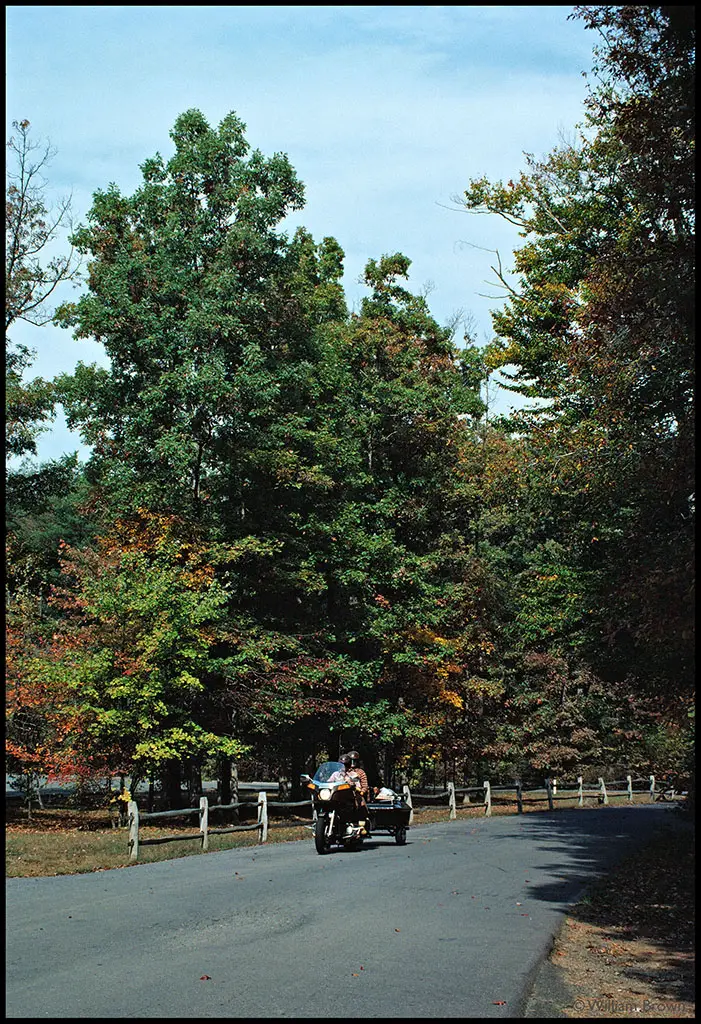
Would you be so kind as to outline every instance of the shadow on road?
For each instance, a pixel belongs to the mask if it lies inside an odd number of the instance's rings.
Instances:
[[[553,883],[528,885],[530,897],[555,905],[569,904],[568,915],[576,922],[599,929],[606,939],[593,953],[610,958],[621,957],[616,974],[634,990],[636,983],[651,985],[661,998],[694,1002],[695,855],[693,822],[678,808],[656,806],[548,813],[521,818],[509,837],[535,839],[541,849],[552,853],[554,860],[542,867],[560,876]],[[628,958],[619,943],[635,943],[635,957],[627,946]],[[557,855],[567,849],[567,865]]]

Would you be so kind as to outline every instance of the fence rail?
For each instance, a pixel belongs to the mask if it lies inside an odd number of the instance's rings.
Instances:
[[[200,840],[202,852],[209,848],[209,836],[257,830],[259,843],[266,843],[269,827],[289,827],[289,821],[270,822],[270,809],[312,808],[312,799],[297,801],[268,801],[268,791],[278,784],[268,783],[265,789],[258,790],[257,801],[239,801],[228,804],[210,804],[206,795],[200,798],[199,807],[141,813],[136,802],[130,801],[128,807],[129,833],[129,861],[134,864],[138,859],[140,847],[171,842]],[[583,806],[585,798],[596,799],[599,805],[608,805],[611,798],[624,797],[631,803],[636,794],[648,794],[650,802],[673,799],[685,793],[674,790],[656,788],[655,775],[635,779],[629,775],[623,780],[614,780],[608,783],[600,777],[595,785],[585,785],[580,775],[575,786],[564,786],[554,778],[545,780],[544,785],[537,787],[526,787],[517,779],[510,785],[493,785],[486,779],[481,786],[458,786],[448,781],[446,790],[435,792],[412,792],[407,783],[402,786],[402,794],[410,809],[409,825],[414,822],[416,814],[442,803],[447,805],[449,821],[457,819],[458,809],[483,807],[485,816],[492,816],[493,795],[513,794],[517,807],[517,813],[523,813],[524,804],[547,802],[549,810],[554,810],[556,801],[577,799],[577,806]],[[198,830],[180,834],[146,838],[139,830],[146,822],[196,816],[198,820]],[[211,827],[209,821],[211,812],[234,811],[242,807],[257,807],[257,819],[253,823]],[[645,783],[645,789],[635,789],[633,783]],[[472,802],[471,795],[478,795],[481,799]],[[617,791],[616,786],[626,786]]]
[[[293,808],[312,807],[312,798],[300,801],[268,801],[266,790],[260,790],[257,801],[239,801],[224,805],[220,804],[210,805],[207,796],[202,796],[197,807],[155,812],[140,813],[137,802],[131,800],[128,805],[129,835],[129,859],[132,864],[138,860],[140,846],[199,839],[203,852],[209,848],[209,836],[248,831],[259,831],[258,841],[262,843],[266,842],[269,827],[290,827],[288,822],[270,822],[269,808]],[[166,819],[187,817],[197,815],[199,820],[198,831],[174,835],[144,838],[139,829],[144,823]],[[210,812],[237,810],[242,807],[257,807],[257,819],[254,823],[211,827],[209,823]]]
[[[492,814],[493,794],[513,793],[518,813],[523,813],[524,804],[547,802],[550,810],[554,810],[556,801],[577,799],[578,806],[583,806],[586,798],[595,798],[599,804],[608,805],[610,798],[625,797],[632,803],[635,794],[647,794],[651,802],[675,798],[681,794],[674,790],[657,789],[654,774],[644,778],[634,778],[629,774],[625,779],[611,781],[607,784],[600,776],[596,785],[585,785],[581,776],[577,777],[576,786],[563,787],[556,778],[546,779],[543,785],[538,787],[526,787],[518,779],[509,785],[492,785],[488,779],[480,786],[458,787],[449,782],[445,790],[437,792],[415,792],[411,794],[411,807],[410,824],[414,819],[415,813],[423,808],[415,803],[420,800],[424,810],[435,805],[435,801],[447,802],[450,819],[455,819],[458,807],[457,796],[462,795],[462,806],[483,806],[486,817]],[[470,794],[479,794],[483,799],[476,801],[470,801]],[[634,789],[634,783],[645,783],[644,789]],[[404,796],[409,792],[409,787],[404,785]],[[625,786],[623,790],[616,790],[616,786]]]

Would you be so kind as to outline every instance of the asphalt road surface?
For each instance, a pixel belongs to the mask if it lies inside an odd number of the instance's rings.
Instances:
[[[522,1017],[537,972],[566,911],[599,872],[668,822],[670,809],[653,805],[460,820],[410,828],[406,847],[380,832],[359,851],[317,855],[312,842],[270,844],[85,875],[7,880],[6,1011],[7,1018],[507,1018]]]

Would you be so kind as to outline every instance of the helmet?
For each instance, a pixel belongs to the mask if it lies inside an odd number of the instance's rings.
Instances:
[[[360,754],[356,751],[350,751],[346,756],[348,757],[351,763],[360,763]]]
[[[339,762],[343,764],[346,768],[351,762],[351,758],[349,754],[344,754],[339,757]]]

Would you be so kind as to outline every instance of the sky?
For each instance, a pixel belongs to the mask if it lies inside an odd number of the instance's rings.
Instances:
[[[247,142],[266,156],[285,152],[305,186],[306,206],[281,225],[289,233],[302,223],[318,241],[331,234],[346,253],[344,283],[350,307],[357,309],[366,291],[359,280],[368,259],[400,251],[412,260],[408,288],[426,295],[430,311],[441,325],[462,317],[482,345],[491,337],[491,312],[504,302],[491,268],[497,250],[506,269],[520,240],[515,228],[495,218],[460,210],[459,198],[474,177],[508,181],[525,167],[524,153],[544,156],[583,121],[586,82],[596,38],[563,6],[17,6],[6,6],[6,139],[12,134],[12,120],[29,119],[33,138],[50,142],[56,153],[48,170],[50,198],[71,195],[74,222],[84,222],[95,191],[114,183],[128,196],[141,184],[140,163],[158,152],[166,159],[174,152],[169,134],[179,113],[197,107],[213,127],[233,110],[246,125]],[[57,327],[14,325],[10,338],[37,351],[31,372],[48,378],[73,369],[78,361],[108,364],[100,344]],[[66,427],[60,410],[52,430],[39,439],[39,459],[50,459],[68,451],[89,452]],[[70,288],[60,298],[75,299],[78,293]]]

